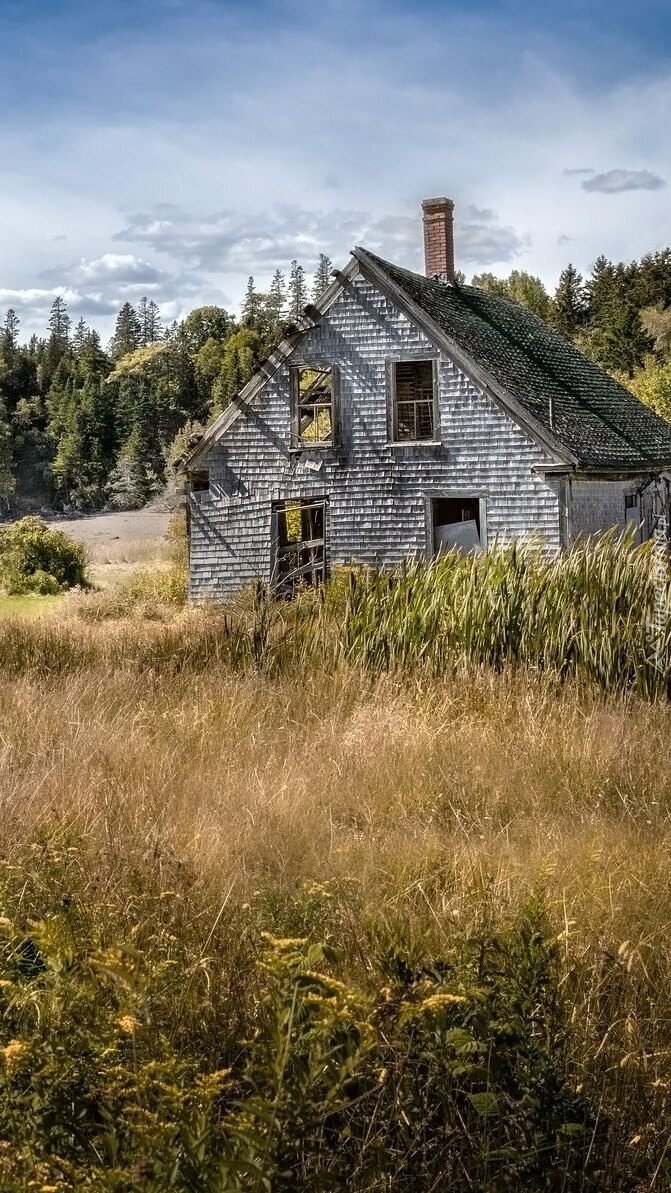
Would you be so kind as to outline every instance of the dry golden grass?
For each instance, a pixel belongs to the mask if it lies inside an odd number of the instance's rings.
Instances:
[[[513,904],[539,882],[550,892],[558,922],[571,921],[570,936],[588,945],[604,933],[617,944],[627,940],[664,950],[671,911],[669,848],[671,844],[671,712],[666,705],[607,698],[522,675],[469,671],[446,680],[365,679],[355,670],[273,679],[258,674],[236,675],[219,668],[166,680],[124,668],[113,671],[93,667],[60,679],[6,678],[0,683],[2,834],[9,853],[54,820],[98,847],[111,869],[144,852],[149,839],[188,862],[204,891],[234,887],[236,900],[246,900],[262,883],[293,890],[308,882],[352,879],[376,913],[441,938],[453,918],[470,914],[474,901]],[[108,631],[94,626],[88,637]]]
[[[220,661],[167,674],[132,662],[132,639],[193,632],[188,617],[171,625],[63,623],[62,633],[77,634],[88,644],[79,665],[51,676],[32,671],[0,679],[0,849],[25,915],[47,914],[64,897],[90,919],[97,940],[129,939],[145,950],[181,950],[177,982],[162,1028],[187,1049],[193,1032],[221,1040],[222,1023],[247,1023],[254,1000],[253,931],[324,938],[342,949],[343,971],[364,984],[387,945],[408,956],[449,956],[453,940],[516,915],[531,895],[542,892],[561,947],[561,990],[572,1008],[574,1079],[616,1123],[614,1150],[637,1136],[654,1174],[671,1122],[669,1068],[671,1057],[671,710],[668,705],[557,682],[522,671],[465,668],[447,678],[372,676],[345,665],[276,675],[251,668],[236,674]],[[58,866],[40,859],[44,841],[57,841]],[[125,634],[123,650],[109,646]]]

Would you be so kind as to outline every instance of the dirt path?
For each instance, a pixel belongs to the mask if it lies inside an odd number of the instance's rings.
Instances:
[[[127,512],[112,512],[72,519],[61,519],[50,521],[49,525],[56,529],[62,530],[75,539],[83,543],[92,551],[123,548],[125,544],[135,544],[156,542],[165,536],[171,516],[168,512],[160,512],[153,510],[139,510]]]

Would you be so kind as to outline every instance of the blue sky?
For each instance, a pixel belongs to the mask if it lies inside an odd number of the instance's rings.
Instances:
[[[463,271],[527,269],[551,283],[569,259],[585,270],[599,253],[626,259],[671,243],[671,9],[670,0],[535,2],[503,0],[417,0],[413,5],[384,0],[250,0],[246,3],[223,0],[96,0],[0,0],[0,311],[13,304],[22,317],[25,332],[42,329],[54,292],[65,293],[73,316],[83,315],[106,335],[120,303],[150,294],[171,320],[204,301],[236,307],[250,271],[264,285],[276,264],[285,269],[295,256],[311,270],[320,248],[342,263],[355,242],[412,267],[421,268],[419,206],[425,195],[449,194],[457,203],[456,258]]]

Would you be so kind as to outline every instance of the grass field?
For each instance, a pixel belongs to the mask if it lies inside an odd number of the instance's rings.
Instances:
[[[609,692],[586,677],[510,662],[474,663],[463,648],[442,671],[420,645],[434,614],[421,576],[399,595],[387,583],[374,617],[375,580],[356,589],[340,648],[335,634],[344,594],[271,608],[249,601],[224,612],[154,606],[172,592],[167,567],[122,600],[104,593],[76,599],[67,615],[0,628],[1,941],[0,1162],[3,1189],[236,1191],[353,1190],[632,1193],[671,1187],[671,705],[626,687]],[[381,643],[388,654],[398,602],[415,615],[403,665],[379,667]]]
[[[29,593],[18,596],[9,596],[0,594],[0,619],[8,617],[26,617],[31,618],[42,617],[58,609],[62,604],[62,596],[45,596]]]

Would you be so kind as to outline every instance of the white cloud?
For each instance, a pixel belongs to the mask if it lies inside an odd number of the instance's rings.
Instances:
[[[525,268],[553,284],[568,255],[584,270],[600,252],[624,260],[671,242],[671,211],[663,189],[644,180],[668,178],[669,156],[664,130],[671,125],[671,75],[654,73],[602,87],[598,96],[554,68],[544,46],[472,13],[435,16],[365,0],[290,5],[285,24],[261,26],[241,7],[191,1],[178,35],[163,24],[149,36],[101,40],[67,70],[68,119],[58,107],[35,114],[17,104],[15,119],[0,127],[0,283],[11,293],[69,286],[72,315],[96,312],[105,334],[112,320],[101,313],[146,292],[177,316],[202,301],[236,305],[251,271],[264,286],[276,265],[286,270],[295,256],[310,270],[320,250],[342,264],[354,242],[416,269],[421,263],[421,198],[448,193],[456,200],[456,265],[467,270]],[[640,179],[627,198],[628,219],[610,196],[621,184],[592,185],[600,178],[585,162],[635,162],[638,169],[615,172]],[[24,324],[42,330],[41,313]]]

